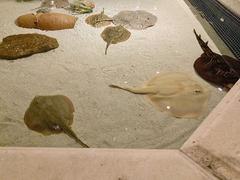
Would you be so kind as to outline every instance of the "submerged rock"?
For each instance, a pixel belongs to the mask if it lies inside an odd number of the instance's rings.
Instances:
[[[35,34],[25,34],[13,35],[6,37],[3,39],[1,44],[0,45],[0,59],[5,59],[12,60],[16,59],[33,55],[33,54],[45,52],[54,49],[58,47],[59,45],[56,39],[54,38],[49,37],[45,35],[39,34],[33,33]]]

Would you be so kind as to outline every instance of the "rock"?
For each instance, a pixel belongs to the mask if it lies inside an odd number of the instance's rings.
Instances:
[[[34,34],[25,34],[13,35],[6,37],[3,39],[1,44],[0,45],[0,59],[5,59],[12,60],[25,57],[30,56],[37,53],[47,52],[48,51],[57,48],[59,45],[56,39],[54,38],[49,37],[45,35],[33,33]]]

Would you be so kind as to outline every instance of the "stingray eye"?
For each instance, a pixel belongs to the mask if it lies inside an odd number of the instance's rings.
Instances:
[[[197,89],[193,91],[195,92],[193,93],[197,94],[201,93],[201,90]]]
[[[60,129],[59,125],[55,125],[51,127],[55,130],[60,130],[61,128]]]

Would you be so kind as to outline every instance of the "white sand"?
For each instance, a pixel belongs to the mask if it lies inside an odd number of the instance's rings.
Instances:
[[[48,136],[44,136],[28,129],[23,122],[24,113],[35,95],[45,95],[62,94],[67,96],[73,101],[76,111],[73,125],[73,129],[82,140],[92,147],[135,148],[178,148],[198,126],[206,115],[212,110],[225,94],[209,85],[196,75],[193,69],[193,62],[202,52],[192,32],[194,27],[201,34],[204,40],[209,40],[209,44],[212,49],[218,52],[215,46],[189,9],[182,0],[140,0],[95,0],[96,6],[95,12],[100,12],[104,7],[106,14],[112,16],[123,10],[131,10],[142,9],[152,13],[158,17],[158,21],[155,26],[143,31],[137,31],[131,30],[132,35],[128,41],[109,47],[108,56],[104,55],[105,44],[100,35],[104,28],[96,29],[85,24],[84,20],[88,15],[79,16],[75,29],[49,32],[32,29],[25,29],[17,27],[14,22],[19,15],[27,13],[31,9],[37,7],[40,2],[22,3],[17,3],[13,0],[0,0],[0,39],[6,36],[14,34],[36,32],[49,35],[58,39],[60,45],[58,49],[42,54],[37,54],[30,57],[13,61],[0,60],[0,146],[35,146],[58,147],[80,147],[74,141],[64,134]],[[129,93],[107,87],[112,83],[124,85],[125,80],[130,85],[140,85],[154,76],[158,72],[170,72],[176,71],[188,73],[193,78],[207,86],[211,92],[211,97],[208,108],[203,117],[197,120],[193,119],[180,119],[172,118],[168,114],[160,112],[142,96]]]

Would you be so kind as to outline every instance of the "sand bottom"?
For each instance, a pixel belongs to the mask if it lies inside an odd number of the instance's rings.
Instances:
[[[183,0],[163,0],[159,1],[153,0],[127,0],[117,1],[95,0],[96,6],[93,12],[99,12],[104,8],[107,15],[112,16],[123,10],[134,10],[141,9],[150,12],[158,17],[157,25],[142,31],[130,30],[132,35],[128,41],[110,46],[107,55],[104,54],[105,44],[100,35],[104,28],[95,29],[83,22],[88,15],[79,16],[75,29],[56,31],[43,31],[32,29],[25,29],[17,27],[14,22],[17,17],[40,5],[38,1],[22,3],[17,3],[13,0],[1,0],[0,5],[4,11],[0,11],[0,39],[13,34],[36,32],[57,38],[60,45],[58,49],[42,54],[37,54],[30,57],[12,61],[0,60],[0,146],[60,147],[78,147],[80,146],[64,134],[44,136],[27,128],[23,121],[24,113],[35,95],[49,95],[60,94],[68,96],[72,101],[75,107],[74,122],[72,127],[79,138],[91,147],[124,148],[179,148],[184,142],[218,103],[226,93],[210,85],[197,76],[193,68],[193,63],[202,52],[192,31],[194,27],[204,40],[209,40],[210,47],[218,53],[218,50]],[[207,109],[200,119],[178,119],[170,116],[166,113],[161,113],[148,101],[142,95],[136,95],[109,88],[109,84],[136,86],[142,84],[157,74],[166,72],[181,72],[189,74],[192,78],[205,85],[210,90],[211,94]]]

